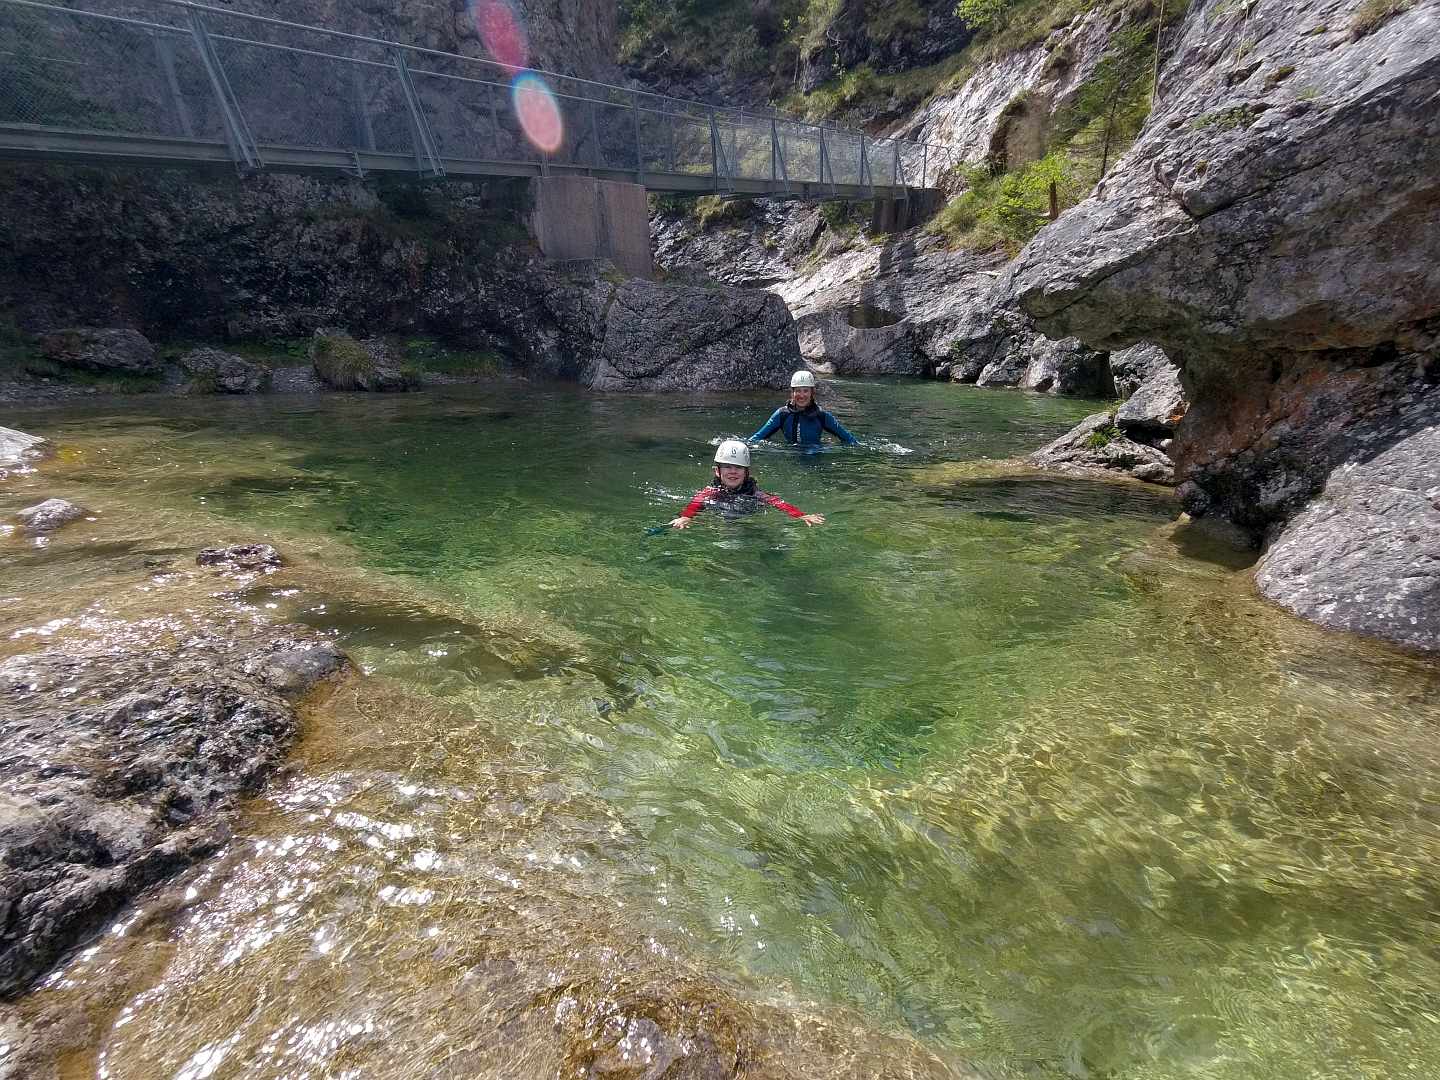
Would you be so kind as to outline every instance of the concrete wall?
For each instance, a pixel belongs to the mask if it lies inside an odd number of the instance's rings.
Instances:
[[[556,261],[606,258],[627,276],[649,278],[654,274],[646,192],[641,185],[568,176],[534,178],[530,228],[543,255]]]
[[[872,232],[887,233],[901,231],[926,222],[944,204],[944,193],[934,189],[911,189],[908,193],[909,197],[905,200],[875,198],[872,214]]]

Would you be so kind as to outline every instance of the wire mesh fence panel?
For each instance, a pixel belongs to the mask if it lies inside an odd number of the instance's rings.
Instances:
[[[443,158],[494,161],[521,159],[504,156],[517,150],[508,137],[501,138],[499,115],[502,108],[508,112],[511,108],[509,100],[504,100],[506,88],[490,81],[411,68],[412,82],[440,154]]]
[[[727,155],[728,175],[732,178],[740,178],[754,180],[770,180],[773,158],[770,125],[768,121],[755,120],[721,125],[728,138]]]
[[[292,147],[352,149],[358,147],[355,99],[351,90],[350,64],[337,58],[222,37],[213,37],[215,55],[256,144]]]
[[[176,89],[164,62],[167,55],[178,64],[180,56],[193,57],[193,43],[171,32],[117,20],[38,8],[0,7],[0,122],[73,130],[169,136],[186,136],[183,113],[176,108]]]

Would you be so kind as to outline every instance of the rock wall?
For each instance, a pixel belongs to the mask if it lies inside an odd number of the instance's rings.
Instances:
[[[1139,140],[1097,192],[1040,234],[1017,259],[1005,282],[1011,296],[1047,334],[1076,336],[1099,349],[1153,340],[1178,362],[1192,406],[1178,430],[1175,447],[1185,501],[1192,513],[1220,513],[1274,542],[1258,581],[1268,596],[1332,625],[1440,649],[1440,636],[1402,629],[1424,625],[1440,600],[1440,495],[1432,475],[1416,468],[1434,439],[1440,344],[1440,4],[1420,2],[1362,33],[1361,5],[1349,1],[1260,2],[1242,7],[1207,1],[1190,10],[1162,74],[1158,106]],[[1333,570],[1314,572],[1340,544],[1365,576],[1343,585]],[[1323,490],[1322,505],[1290,519]]]

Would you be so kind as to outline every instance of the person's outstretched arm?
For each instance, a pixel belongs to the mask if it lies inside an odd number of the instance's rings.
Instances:
[[[775,495],[765,492],[759,492],[760,500],[768,505],[784,512],[793,518],[798,518],[805,521],[808,526],[823,524],[825,520],[824,516],[819,514],[807,514],[796,507],[786,502]]]
[[[776,409],[762,427],[749,437],[746,441],[753,442],[764,441],[782,427],[784,410],[783,406]]]
[[[832,414],[827,411],[822,410],[821,420],[823,428],[831,432],[845,444],[850,445],[858,445],[858,439],[846,430]]]
[[[704,507],[709,488],[705,488],[698,491],[679,516],[669,522],[670,526],[674,528],[684,528],[689,526],[692,520]]]

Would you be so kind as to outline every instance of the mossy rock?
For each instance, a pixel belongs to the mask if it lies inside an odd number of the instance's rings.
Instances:
[[[338,390],[399,391],[413,388],[416,384],[415,372],[404,370],[384,340],[376,338],[359,341],[345,332],[331,329],[320,329],[315,332],[310,345],[310,358],[316,374],[327,386]]]

